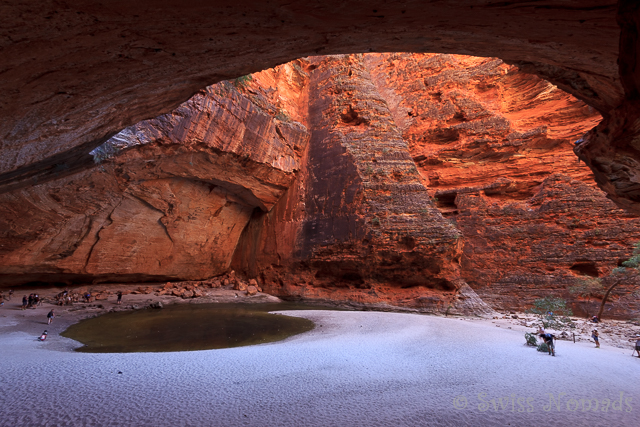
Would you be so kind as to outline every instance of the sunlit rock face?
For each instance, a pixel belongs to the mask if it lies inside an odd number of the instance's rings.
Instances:
[[[556,295],[576,302],[573,308],[579,313],[596,308],[577,301],[567,290],[582,276],[602,277],[630,255],[629,248],[640,239],[638,218],[618,208],[599,190],[594,187],[591,172],[572,152],[573,146],[602,119],[595,111],[553,85],[494,59],[441,55],[371,55],[366,56],[373,76],[386,91],[392,111],[436,205],[446,217],[454,221],[464,237],[461,273],[465,281],[486,301],[496,308],[521,309],[531,305],[534,299],[547,295]],[[629,289],[620,289],[621,298],[607,314],[612,315],[628,313],[639,308]]]
[[[128,128],[92,152],[96,162],[85,166],[80,173],[1,195],[2,246],[0,252],[0,271],[6,282],[38,280],[55,281],[182,279],[199,279],[221,274],[227,270],[239,236],[254,210],[269,210],[290,185],[301,164],[301,154],[310,138],[306,126],[298,120],[304,120],[306,111],[299,109],[299,97],[304,96],[307,75],[298,71],[295,62],[250,77],[209,87],[171,113]],[[277,98],[272,97],[273,87],[279,88]]]
[[[437,313],[478,313],[490,311],[483,300],[500,309],[522,309],[541,296],[552,294],[574,300],[566,291],[581,276],[603,276],[631,253],[631,245],[640,238],[638,218],[620,210],[595,187],[590,170],[574,156],[573,146],[602,119],[596,111],[544,80],[497,59],[438,54],[357,54],[307,58],[209,87],[169,114],[131,126],[91,152],[93,161],[60,161],[44,175],[35,173],[29,186],[17,185],[0,196],[1,227],[0,270],[4,284],[33,281],[194,280],[220,275],[232,269],[249,278],[256,278],[263,290],[283,297],[378,306],[387,304]],[[622,299],[611,314],[623,315],[637,308],[625,288]]]
[[[631,252],[631,245],[640,239],[638,218],[619,209],[594,186],[590,170],[572,154],[573,144],[602,119],[596,111],[554,86],[495,59],[449,55],[369,54],[319,60],[313,65],[321,76],[310,92],[310,118],[320,111],[324,122],[314,123],[306,171],[273,211],[252,221],[239,248],[253,248],[236,252],[236,267],[263,278],[271,292],[288,297],[340,299],[371,304],[381,302],[417,307],[448,307],[452,302],[442,284],[466,282],[496,309],[524,309],[541,296],[554,295],[571,300],[577,313],[591,309],[566,291],[583,276],[604,276]],[[417,259],[403,265],[403,261],[419,252],[427,260],[430,242],[435,243],[439,224],[454,224],[460,234],[459,251],[452,250],[442,258],[440,276],[432,271],[416,269]],[[408,154],[414,161],[420,175],[407,181],[413,190],[386,183],[398,176]],[[629,313],[637,304],[625,288],[611,315]],[[384,234],[388,223],[400,231],[394,240],[373,238]],[[424,189],[432,198],[422,206],[416,206]],[[399,216],[416,221],[412,224],[392,222]],[[431,212],[434,204],[443,215],[445,222]],[[402,243],[423,244],[417,252]],[[327,176],[342,192],[331,191]],[[341,116],[330,112],[341,109]]]
[[[371,304],[385,302],[443,312],[467,309],[471,303],[464,292],[470,291],[460,276],[458,266],[461,246],[459,230],[438,211],[429,195],[409,151],[409,146],[395,123],[387,102],[372,78],[364,55],[316,57],[310,60],[309,121],[312,134],[307,155],[305,171],[276,208],[268,214],[257,217],[249,226],[237,250],[235,267],[263,278],[266,290],[281,296],[320,300],[340,300]]]

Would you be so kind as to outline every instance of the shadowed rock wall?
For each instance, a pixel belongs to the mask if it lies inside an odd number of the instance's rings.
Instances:
[[[91,152],[91,162],[61,162],[44,174],[32,174],[29,186],[6,187],[0,204],[2,240],[0,259],[2,282],[205,279],[234,269],[256,279],[265,290],[283,297],[338,301],[375,306],[387,304],[443,313],[483,312],[489,310],[475,292],[499,309],[522,309],[541,296],[553,294],[572,299],[566,290],[579,276],[603,276],[631,253],[631,245],[640,238],[638,219],[615,208],[593,184],[591,172],[571,153],[576,141],[602,118],[595,110],[547,82],[496,59],[437,54],[365,54],[307,58],[207,88],[169,114],[131,126]],[[637,308],[627,288],[620,289],[625,299],[610,313],[623,315]]]
[[[547,0],[531,2],[497,2],[485,0],[464,0],[453,2],[426,2],[422,0],[391,0],[375,7],[366,2],[302,1],[278,1],[263,3],[245,0],[205,2],[195,0],[131,1],[115,0],[102,4],[90,0],[37,2],[13,0],[0,6],[0,91],[3,95],[0,101],[0,192],[32,185],[35,177],[40,182],[75,173],[91,160],[88,153],[123,128],[167,112],[209,84],[254,72],[304,56],[366,52],[441,52],[497,57],[550,81],[599,110],[604,116],[602,123],[585,137],[577,152],[594,172],[596,181],[619,206],[640,212],[638,128],[635,124],[640,116],[638,50],[640,6],[636,0]],[[62,163],[68,167],[62,171],[57,168]]]
[[[226,272],[239,237],[254,209],[269,210],[290,185],[300,165],[300,155],[310,138],[305,126],[291,117],[301,118],[297,105],[306,85],[306,76],[296,70],[294,63],[253,76],[209,87],[171,113],[128,128],[92,152],[95,159],[70,177],[64,163],[59,166],[61,177],[0,194],[0,273],[5,284],[32,281],[80,281],[202,279]],[[271,96],[272,86],[280,88],[277,100]]]

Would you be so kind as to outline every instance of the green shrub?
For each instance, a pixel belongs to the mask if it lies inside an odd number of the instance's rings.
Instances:
[[[534,300],[534,307],[526,311],[532,313],[538,316],[542,324],[545,329],[549,328],[558,330],[562,330],[574,325],[569,317],[573,315],[572,311],[566,306],[566,301],[561,298],[550,297]]]
[[[542,352],[549,352],[549,349],[546,343],[543,342],[537,346],[537,351]]]
[[[525,333],[526,344],[529,346],[534,346],[535,348],[538,344],[537,343],[537,339],[534,333]]]
[[[236,78],[233,82],[233,84],[238,88],[242,88],[248,84],[252,79],[252,75],[247,75]]]

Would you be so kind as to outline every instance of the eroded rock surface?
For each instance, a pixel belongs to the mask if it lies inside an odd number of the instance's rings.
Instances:
[[[615,207],[595,185],[590,170],[573,155],[573,146],[602,119],[598,112],[550,83],[497,59],[438,54],[368,54],[312,57],[206,88],[173,112],[132,126],[92,151],[92,162],[61,163],[44,174],[30,175],[31,185],[6,186],[0,202],[2,239],[0,273],[5,284],[33,281],[202,280],[234,270],[257,282],[251,286],[282,297],[380,307],[396,306],[437,313],[480,313],[492,310],[484,301],[499,309],[522,309],[541,296],[552,294],[577,302],[566,290],[580,277],[603,276],[631,253],[632,244],[640,238],[638,218]],[[626,288],[622,288],[623,299],[610,314],[622,315],[638,308]]]
[[[208,88],[171,113],[127,129],[92,152],[97,163],[92,162],[79,173],[2,194],[0,272],[7,283],[39,280],[52,281],[129,280],[200,279],[224,273],[228,268],[239,236],[255,209],[267,210],[278,200],[293,180],[309,137],[305,125],[291,118],[304,119],[296,108],[298,96],[304,95],[306,76],[290,64],[234,83],[227,82]],[[281,88],[278,99],[270,98],[271,84]]]
[[[362,57],[336,58],[318,64],[320,86],[311,90],[311,117],[319,116],[325,121],[313,124],[307,171],[270,213],[251,221],[236,257],[237,266],[254,275],[263,275],[268,291],[287,297],[346,300],[358,304],[388,303],[444,312],[461,294],[465,281],[496,309],[525,309],[536,299],[550,294],[571,300],[578,314],[595,309],[596,300],[588,304],[568,292],[582,277],[603,277],[630,254],[632,245],[640,238],[638,218],[617,208],[593,183],[591,171],[573,155],[572,148],[581,137],[602,119],[597,112],[556,87],[497,59],[461,57],[452,55],[368,54]],[[456,250],[446,253],[439,264],[440,272],[416,269],[420,259],[406,260],[417,252],[428,256],[430,240],[438,237],[438,225],[450,222],[462,236]],[[623,288],[609,315],[624,315],[638,308],[629,288]],[[421,175],[411,176],[412,167],[407,156],[413,159]],[[434,205],[447,218],[444,222],[431,212]],[[423,245],[414,253],[411,245]],[[405,221],[398,227],[398,216]]]
[[[567,290],[582,277],[603,277],[630,255],[630,249],[640,238],[638,217],[618,208],[594,187],[591,171],[573,155],[572,148],[601,118],[594,110],[547,82],[521,72],[499,60],[443,55],[371,55],[366,56],[378,85],[385,88],[396,122],[400,124],[412,154],[438,207],[446,217],[454,221],[465,239],[461,265],[462,277],[486,301],[495,308],[521,310],[531,305],[535,299],[550,295],[577,301]],[[639,308],[631,292],[632,286],[619,290],[622,299],[608,309],[608,315],[629,313]],[[573,305],[580,314],[596,310],[596,300],[587,305],[581,301]]]

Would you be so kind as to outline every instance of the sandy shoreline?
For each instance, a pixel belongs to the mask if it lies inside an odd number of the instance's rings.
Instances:
[[[318,324],[315,330],[275,343],[229,349],[170,353],[92,354],[71,352],[76,342],[56,335],[79,318],[93,315],[91,308],[63,313],[48,328],[45,317],[51,305],[25,311],[12,308],[20,292],[0,310],[0,353],[4,373],[0,376],[0,426],[119,426],[123,425],[156,426],[225,426],[246,425],[317,426],[480,425],[635,426],[640,415],[640,359],[631,357],[631,344],[622,349],[603,341],[603,349],[596,349],[588,341],[558,341],[556,358],[524,346],[522,319],[455,319],[404,313],[325,311],[295,311],[286,314],[307,317]],[[144,294],[127,296],[124,304],[141,303],[154,298]],[[35,339],[46,328],[54,333],[44,344]],[[235,298],[235,291],[222,291],[215,299]],[[108,309],[109,300],[101,304]]]

